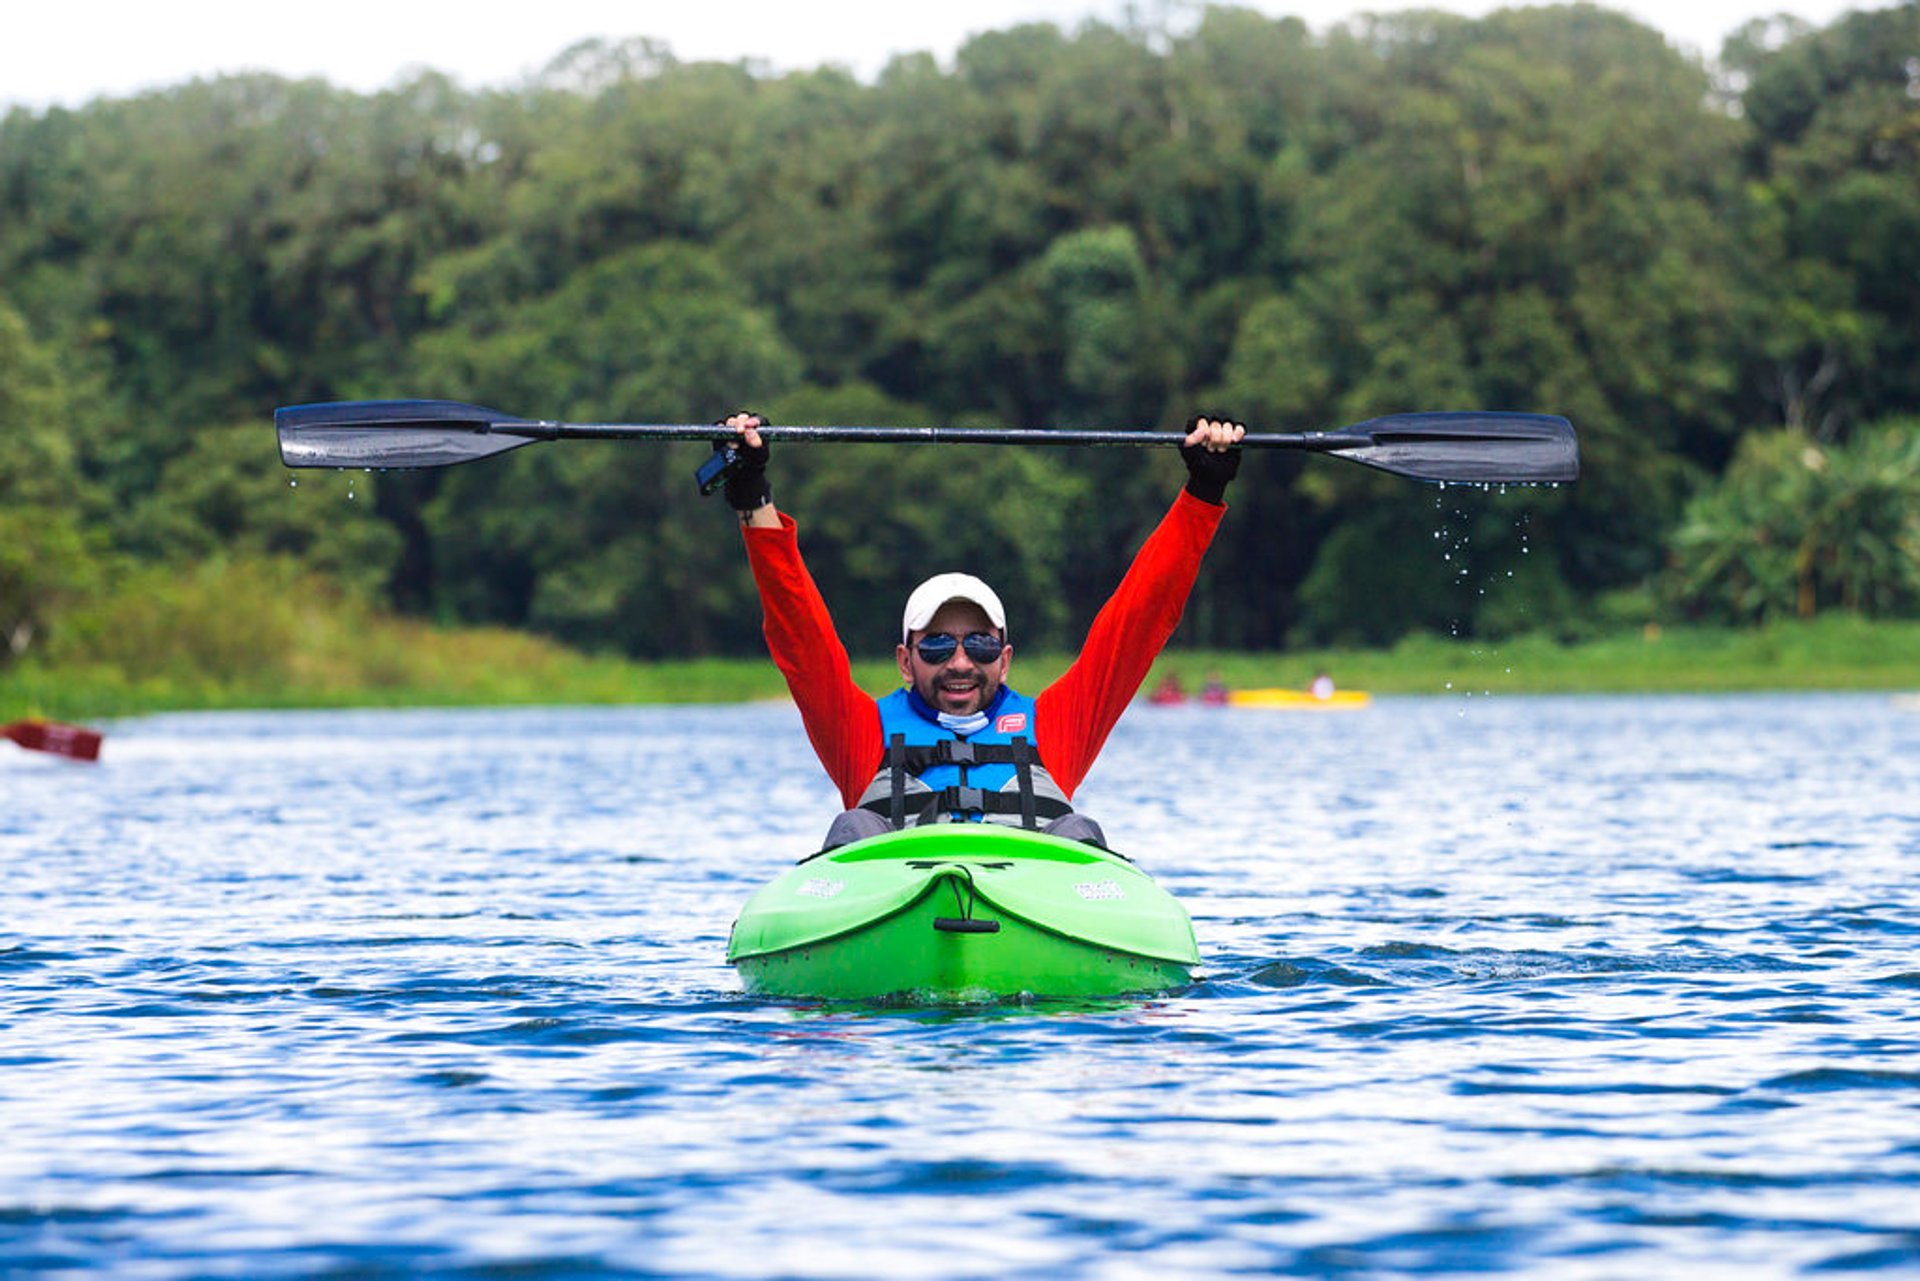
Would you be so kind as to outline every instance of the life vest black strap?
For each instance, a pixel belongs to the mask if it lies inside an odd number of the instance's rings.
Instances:
[[[932,809],[939,813],[970,814],[987,812],[987,799],[989,794],[977,787],[962,785],[951,785],[933,793]]]
[[[1016,816],[1022,828],[1037,830],[1042,820],[1051,821],[1073,812],[1071,805],[1061,798],[1037,795],[1033,779],[1038,754],[1024,736],[1003,744],[975,744],[962,739],[943,740],[933,744],[908,746],[903,733],[891,735],[887,748],[888,791],[884,801],[876,797],[860,808],[885,814],[893,830],[941,821],[947,815],[964,821],[977,816]],[[967,783],[967,771],[971,766],[1013,764],[1016,772],[1016,791],[989,791]],[[937,765],[956,765],[960,772],[959,784],[912,795],[911,813],[906,785],[908,775],[916,776]]]
[[[1039,819],[1051,820],[1073,812],[1070,805],[1056,799],[1036,796],[1030,791],[1023,793],[995,792],[967,786],[950,786],[929,794],[928,802],[920,809],[916,823],[937,822],[944,815],[957,815],[962,817],[999,815],[1020,816],[1023,826],[1037,828]]]
[[[904,733],[894,733],[889,744],[890,796],[889,821],[893,830],[902,830],[905,825],[905,758],[906,750]]]
[[[1031,763],[1035,757],[1032,747],[1023,737],[1006,744],[977,744],[958,739],[942,740],[936,743],[901,747],[906,771],[918,775],[937,765],[956,765],[966,769],[982,765]],[[905,735],[895,735],[896,740],[903,743]],[[893,759],[890,752],[889,765]]]
[[[950,786],[941,790],[913,794],[909,810],[906,795],[900,798],[899,820],[895,821],[892,799],[873,801],[859,807],[874,812],[884,812],[897,830],[910,822],[917,825],[937,821],[945,814],[1018,815],[1023,826],[1036,828],[1041,820],[1049,821],[1073,812],[1071,805],[1056,798],[1035,795],[1031,792],[995,792],[969,786]]]
[[[1016,760],[1017,792],[1021,807],[1021,824],[1024,829],[1037,831],[1037,803],[1032,776],[1031,753],[1024,753]],[[1013,741],[1023,750],[1027,745],[1025,738],[1018,738]]]

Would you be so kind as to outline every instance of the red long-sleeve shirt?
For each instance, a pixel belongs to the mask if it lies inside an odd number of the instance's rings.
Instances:
[[[1182,490],[1170,510],[1140,549],[1123,580],[1096,617],[1078,657],[1058,679],[1036,696],[1035,748],[1044,767],[1070,798],[1175,628],[1225,507],[1200,501]],[[745,542],[764,611],[764,631],[772,658],[787,682],[813,748],[849,809],[854,806],[883,763],[885,754],[877,701],[852,682],[849,659],[823,599],[799,553],[796,523],[783,513],[780,528],[745,527]]]

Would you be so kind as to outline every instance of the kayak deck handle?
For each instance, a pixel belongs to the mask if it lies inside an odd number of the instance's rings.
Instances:
[[[991,934],[1000,931],[999,920],[975,919],[972,915],[976,901],[971,868],[964,864],[950,864],[944,875],[953,889],[959,917],[934,917],[933,928],[938,932],[972,934]]]
[[[1000,921],[993,920],[947,917],[937,917],[932,921],[935,931],[955,933],[986,934],[997,933],[1000,929]]]
[[[966,864],[962,864],[946,859],[917,859],[907,861],[906,867],[916,870],[926,870],[942,866],[976,866],[991,870],[1005,870],[1013,867],[1012,861],[973,860]]]

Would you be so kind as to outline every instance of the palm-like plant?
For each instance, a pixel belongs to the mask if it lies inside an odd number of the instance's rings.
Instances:
[[[1783,431],[1748,437],[1721,481],[1695,498],[1669,542],[1669,570],[1664,586],[1668,603],[1689,617],[1748,624],[1785,616],[1811,617],[1822,609],[1837,608],[1879,618],[1920,615],[1920,422],[1900,419],[1862,433],[1846,446],[1821,446],[1801,432]]]

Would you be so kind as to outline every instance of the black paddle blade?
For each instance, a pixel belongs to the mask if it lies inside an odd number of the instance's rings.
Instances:
[[[1568,420],[1546,413],[1398,413],[1349,427],[1335,435],[1366,438],[1358,447],[1335,446],[1332,450],[1342,457],[1401,476],[1466,484],[1563,484],[1580,476],[1580,449]]]
[[[281,460],[286,467],[391,469],[438,467],[492,456],[528,443],[538,436],[512,433],[511,428],[528,425],[529,421],[473,405],[443,400],[394,400],[320,403],[278,408],[275,417]]]
[[[1395,415],[1375,419],[1327,436],[1329,441],[1356,438],[1354,446],[1330,443],[1328,449],[1341,457],[1399,475],[1428,481],[1491,484],[1544,484],[1573,482],[1579,473],[1577,441],[1571,423],[1563,417],[1535,414],[1480,412],[1438,412]]]

